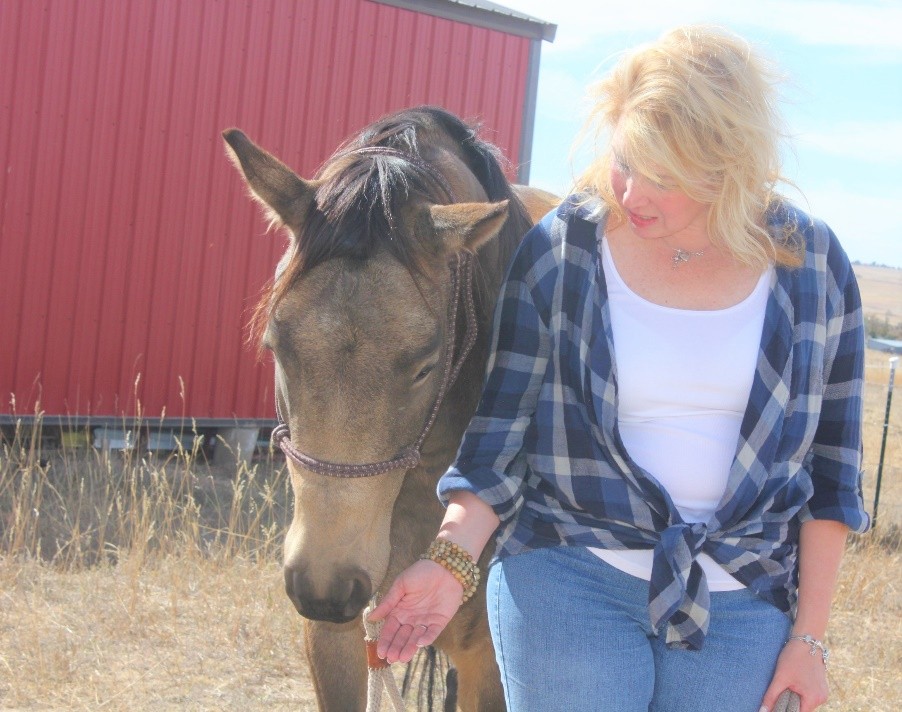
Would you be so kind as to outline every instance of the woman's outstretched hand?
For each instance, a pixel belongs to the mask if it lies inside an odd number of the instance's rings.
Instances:
[[[384,621],[377,646],[377,655],[390,663],[409,661],[419,647],[431,645],[443,630],[462,603],[463,587],[449,571],[433,561],[424,559],[416,562],[399,575],[381,602],[369,615],[371,621]]]
[[[464,591],[462,584],[443,566],[430,559],[420,559],[399,575],[381,602],[369,615],[370,620],[384,622],[376,650],[378,656],[391,663],[410,661],[418,647],[432,645],[462,604]],[[499,519],[491,507],[471,492],[461,490],[452,494],[438,535],[454,542],[468,552],[475,561],[499,525]]]

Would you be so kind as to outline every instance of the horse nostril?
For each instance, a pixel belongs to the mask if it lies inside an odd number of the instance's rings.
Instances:
[[[345,570],[333,580],[327,591],[316,593],[313,585],[304,570],[286,566],[283,571],[286,593],[300,615],[309,619],[343,623],[358,617],[369,601],[372,593],[372,584],[367,574],[359,569]]]
[[[283,572],[284,577],[286,594],[300,614],[304,615],[302,602],[303,586],[303,579],[299,571],[286,566]]]
[[[372,594],[372,585],[368,576],[364,572],[360,572],[352,576],[351,583],[350,592],[346,600],[343,612],[346,618],[349,619],[356,617],[368,603]]]

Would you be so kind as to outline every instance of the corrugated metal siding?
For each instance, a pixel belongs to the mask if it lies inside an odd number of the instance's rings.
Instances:
[[[465,117],[482,119],[488,137],[515,159],[520,137],[530,42],[524,38],[364,0],[140,0],[0,1],[0,167],[0,394],[0,414],[31,414],[38,399],[48,415],[134,416],[139,402],[146,417],[272,418],[271,367],[259,364],[244,340],[249,312],[285,244],[280,236],[264,235],[264,224],[223,153],[220,130],[237,125],[303,175],[310,175],[345,137],[386,112],[421,103],[438,103]]]

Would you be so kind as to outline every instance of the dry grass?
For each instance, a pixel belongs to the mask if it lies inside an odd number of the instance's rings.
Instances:
[[[42,451],[41,440],[20,429],[0,450],[0,710],[314,710],[315,704],[303,657],[301,623],[283,592],[278,563],[281,533],[288,518],[289,487],[279,460],[266,459],[228,471],[209,466],[198,446],[160,459],[86,449]],[[902,600],[900,575],[902,552],[902,398],[895,399],[888,436],[877,530],[850,541],[840,580],[828,642],[835,653],[831,673],[833,695],[824,712],[890,712],[902,707]],[[873,352],[867,356],[865,503],[872,507],[889,372],[886,355]]]
[[[207,464],[199,447],[160,459],[86,448],[43,451],[41,438],[19,428],[4,445],[0,462],[0,710],[314,710],[313,693],[305,667],[299,618],[283,593],[278,560],[290,493],[283,466],[271,459],[219,469]]]
[[[833,699],[822,709],[832,712],[896,712],[902,705],[902,626],[899,622],[902,614],[902,582],[899,577],[902,566],[902,530],[895,524],[891,536],[882,535],[882,525],[878,530],[850,542],[842,569],[827,641],[832,651],[830,676]]]
[[[868,511],[872,511],[876,490],[876,480],[881,448],[885,435],[885,449],[882,468],[882,482],[877,515],[880,521],[884,521],[889,525],[902,525],[902,393],[902,370],[897,363],[894,392],[891,402],[891,411],[887,420],[887,400],[890,371],[889,354],[868,349],[866,364],[866,384],[864,406],[864,432],[863,436],[864,452],[864,495]]]
[[[902,324],[902,269],[877,266],[854,264],[854,270],[861,292],[863,306],[865,314],[884,320],[891,324]]]
[[[278,565],[237,559],[225,565],[173,557],[141,564],[126,557],[117,567],[103,566],[65,573],[35,562],[0,566],[0,705],[3,709],[120,710],[314,710],[313,694],[302,658],[302,641],[298,617],[281,591]]]

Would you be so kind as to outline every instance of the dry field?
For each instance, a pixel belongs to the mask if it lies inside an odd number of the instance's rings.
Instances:
[[[886,319],[890,324],[902,324],[902,269],[856,264],[854,270],[861,291],[863,307],[866,314],[882,319]]]
[[[210,467],[198,447],[162,458],[68,448],[48,450],[19,431],[0,449],[0,710],[222,710],[315,710],[303,657],[301,623],[284,594],[278,565],[280,534],[288,516],[288,488],[281,462],[264,459],[230,472]],[[824,712],[894,712],[902,707],[902,540],[902,396],[892,406],[877,530],[851,541],[842,572],[828,642],[834,653],[830,674],[834,696]],[[872,351],[868,358],[865,500],[872,508],[889,370],[886,355]]]

